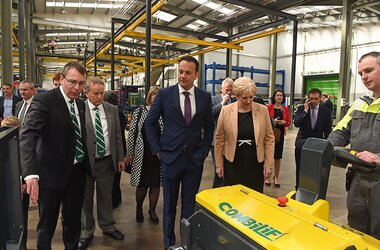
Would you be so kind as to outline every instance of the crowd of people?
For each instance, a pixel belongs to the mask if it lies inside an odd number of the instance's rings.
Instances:
[[[113,217],[113,209],[121,202],[120,175],[129,166],[131,186],[136,187],[136,222],[144,222],[143,203],[147,194],[149,198],[149,220],[155,224],[161,223],[156,208],[161,188],[163,189],[163,232],[165,250],[176,244],[175,225],[177,201],[181,194],[181,218],[189,218],[194,211],[196,195],[200,186],[204,161],[211,150],[215,171],[213,187],[241,184],[262,193],[265,185],[280,188],[280,170],[287,127],[291,125],[290,115],[285,100],[285,93],[281,90],[275,90],[268,105],[255,102],[256,86],[253,80],[247,77],[241,77],[235,80],[226,77],[221,86],[221,93],[213,97],[207,92],[196,87],[194,83],[198,76],[199,64],[195,58],[187,56],[180,58],[178,68],[178,84],[162,89],[156,86],[151,87],[146,98],[146,103],[135,110],[127,139],[125,135],[126,122],[124,114],[118,108],[116,92],[106,91],[104,82],[98,78],[87,78],[86,68],[75,62],[67,63],[61,72],[54,76],[54,89],[37,95],[34,84],[27,80],[20,83],[19,88],[21,98],[13,94],[13,86],[8,84],[3,84],[3,94],[0,98],[0,117],[2,126],[15,126],[20,128],[20,151],[23,182],[24,224],[27,233],[27,219],[29,200],[38,205],[40,218],[37,227],[37,249],[50,249],[58,218],[62,217],[64,249],[86,249],[93,238],[95,227],[93,196],[97,195],[97,222],[103,234],[116,240],[124,240],[124,234],[117,229]],[[355,101],[345,116],[332,131],[332,106],[327,94],[315,88],[309,90],[305,103],[298,107],[294,115],[294,126],[299,128],[295,142],[296,190],[298,186],[302,147],[308,138],[325,138],[334,145],[345,146],[349,144],[358,152],[356,156],[363,160],[374,163],[379,167],[372,171],[356,170],[348,191],[348,225],[380,240],[380,204],[377,191],[380,191],[380,148],[379,144],[380,108],[380,52],[372,52],[362,56],[358,65],[358,71],[365,86],[372,94],[361,97]],[[83,92],[86,97],[85,101],[80,97]],[[26,249],[26,236],[22,245]]]

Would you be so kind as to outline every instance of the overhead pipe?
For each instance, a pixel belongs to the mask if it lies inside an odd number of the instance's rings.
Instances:
[[[114,47],[114,34],[115,24],[112,19],[111,22],[111,88],[112,92],[115,88],[113,87],[115,86],[114,79]]]
[[[152,11],[151,0],[146,0],[146,29],[145,27],[146,34],[146,38],[145,43],[146,43],[145,64],[145,97],[149,96],[148,95],[148,92],[150,88],[151,84],[150,79],[151,81],[151,38],[152,40],[151,33],[151,13]]]
[[[19,78],[21,82],[25,79],[25,55],[24,57],[25,51],[25,36],[24,38],[25,32],[25,17],[24,4],[24,0],[19,0],[18,3],[19,10],[18,11],[18,25],[19,29],[18,30],[19,44],[18,49],[19,47]]]

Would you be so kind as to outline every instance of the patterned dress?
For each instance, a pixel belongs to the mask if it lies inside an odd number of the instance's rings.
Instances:
[[[162,186],[162,176],[160,163],[157,157],[152,155],[149,143],[146,139],[144,128],[144,122],[147,116],[149,111],[147,106],[142,107],[142,112],[139,121],[137,121],[140,107],[133,112],[133,117],[128,135],[127,146],[127,155],[133,155],[134,157],[132,164],[131,175],[130,182],[132,187],[157,187]],[[157,123],[157,129],[162,130],[162,122],[161,118],[158,125]],[[137,144],[133,145],[134,136],[137,129],[137,134],[136,143]]]

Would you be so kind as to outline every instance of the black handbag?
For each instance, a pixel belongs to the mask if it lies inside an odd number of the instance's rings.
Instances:
[[[142,108],[144,107],[140,106],[139,109],[138,115],[137,119],[136,128],[134,132],[133,148],[133,152],[135,150],[136,142],[138,134],[138,125],[141,118],[142,112]],[[131,174],[132,168],[132,163],[130,164],[126,164],[125,167],[125,172],[129,174]]]

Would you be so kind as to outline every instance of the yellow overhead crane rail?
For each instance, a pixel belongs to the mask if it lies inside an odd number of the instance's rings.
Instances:
[[[234,41],[230,42],[230,44],[238,44],[261,38],[271,35],[283,32],[285,31],[285,27],[278,27],[280,28],[275,28],[271,30],[262,32],[245,37]],[[217,50],[219,49],[217,48],[210,48],[202,50],[192,53],[188,54],[191,56],[195,56],[210,52]]]
[[[12,37],[18,49],[19,45],[19,42],[15,31],[16,27],[15,23],[12,23]]]
[[[146,13],[142,14],[137,20],[128,27],[127,26],[126,31],[131,31],[138,27],[141,24],[146,20]],[[159,10],[166,4],[166,0],[160,0],[158,3],[151,7],[151,14],[153,14],[157,12]],[[111,48],[111,44],[109,41],[98,53],[96,53],[100,55],[105,53],[107,50]],[[114,43],[116,43],[118,42],[125,36],[123,32],[122,32],[114,38]],[[86,66],[88,67],[90,63],[92,63],[94,60],[94,56],[93,56],[86,62]]]
[[[253,40],[265,37],[271,35],[283,32],[285,31],[285,27],[280,27],[278,28],[274,28],[268,31],[264,31],[259,33],[247,36],[228,43],[228,44],[235,45]],[[212,47],[210,48],[209,48],[192,53],[188,54],[190,56],[196,56],[210,52],[220,49],[219,47]],[[151,66],[152,68],[161,66],[167,64],[172,64],[177,63],[182,56],[180,56],[180,57],[168,60],[165,60],[165,62],[159,63]],[[140,70],[133,70],[128,72],[128,76],[130,74],[142,72],[144,72]]]
[[[242,50],[245,48],[242,46],[236,45],[229,43],[224,43],[212,42],[195,39],[178,37],[162,35],[158,34],[152,34],[151,37],[152,39],[157,40],[171,41],[174,42],[187,43],[200,45],[216,47],[217,49],[220,48],[226,48],[231,49]],[[143,39],[147,38],[145,33],[138,32],[124,31],[124,34],[129,37],[139,38]]]

